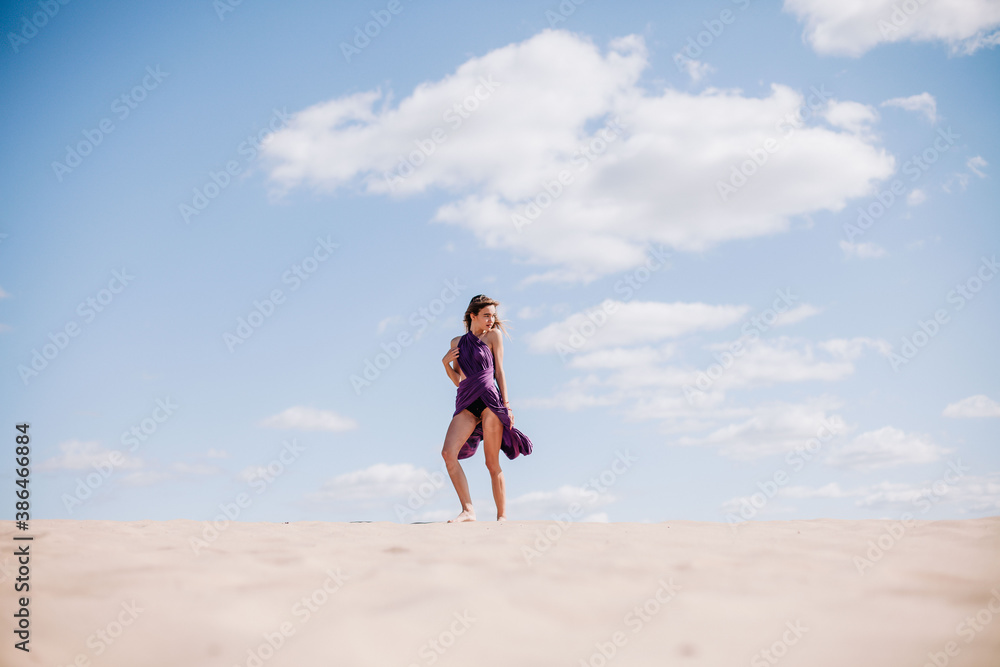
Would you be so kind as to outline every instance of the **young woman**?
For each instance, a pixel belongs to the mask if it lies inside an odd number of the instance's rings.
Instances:
[[[471,457],[483,439],[486,464],[490,473],[498,521],[505,521],[505,487],[498,456],[501,449],[509,459],[532,453],[532,442],[515,427],[502,364],[503,356],[502,332],[506,331],[502,321],[497,320],[496,308],[500,303],[481,294],[472,298],[464,316],[466,334],[452,339],[449,351],[442,360],[449,377],[457,387],[456,408],[445,438],[442,455],[462,506],[461,514],[448,522],[472,521],[476,519],[466,478],[459,459]]]

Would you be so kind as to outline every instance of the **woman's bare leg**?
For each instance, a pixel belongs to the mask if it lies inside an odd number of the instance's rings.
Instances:
[[[497,521],[506,521],[505,508],[505,488],[503,474],[500,466],[499,457],[503,433],[503,422],[487,407],[482,415],[484,438],[484,451],[487,467],[490,473],[493,494],[497,509]]]
[[[469,410],[464,410],[454,416],[449,426],[443,447],[442,453],[449,475],[458,494],[462,509],[461,513],[455,518],[447,522],[473,521],[476,519],[466,477],[457,457],[460,450],[474,430],[479,420]]]

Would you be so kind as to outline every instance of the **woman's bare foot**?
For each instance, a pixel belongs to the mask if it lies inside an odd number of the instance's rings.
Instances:
[[[501,515],[497,517],[497,521],[506,521],[507,519],[508,518],[504,515]]]
[[[476,519],[474,511],[475,510],[469,509],[467,510],[463,510],[458,516],[453,519],[448,520],[448,523],[455,522],[475,521]]]

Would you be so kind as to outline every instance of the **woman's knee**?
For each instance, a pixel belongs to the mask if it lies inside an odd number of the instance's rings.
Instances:
[[[499,456],[494,459],[487,456],[486,465],[492,477],[503,472],[500,465]]]
[[[458,461],[458,454],[459,452],[457,448],[443,447],[441,454],[447,466],[457,465]]]

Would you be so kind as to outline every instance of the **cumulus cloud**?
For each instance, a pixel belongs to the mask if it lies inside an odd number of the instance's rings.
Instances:
[[[881,103],[881,106],[899,107],[905,110],[923,113],[931,122],[935,122],[937,118],[936,113],[936,101],[933,95],[927,92],[906,97],[892,98]]]
[[[872,124],[876,122],[879,117],[877,111],[871,106],[855,102],[839,102],[831,100],[827,107],[823,110],[822,115],[831,125],[855,134],[860,134],[868,132]]]
[[[95,467],[112,465],[111,459],[112,455],[123,463],[112,464],[114,468],[131,469],[140,468],[143,464],[142,460],[125,452],[106,448],[97,441],[69,440],[58,444],[59,454],[44,461],[37,465],[36,469],[40,471],[79,470],[91,470]]]
[[[693,82],[696,83],[715,69],[706,63],[692,59],[683,59],[679,61]]]
[[[1000,404],[987,396],[981,394],[968,397],[957,402],[947,405],[943,412],[945,417],[961,418],[1000,417]]]
[[[925,191],[919,188],[914,188],[907,196],[906,203],[911,206],[916,206],[922,204],[927,198]]]
[[[827,0],[785,0],[784,10],[796,15],[805,25],[804,36],[818,54],[830,55],[859,56],[880,43],[941,41],[948,44],[952,53],[970,54],[982,48],[994,46],[1000,37],[1000,4],[992,0],[912,0],[906,3],[895,0],[867,0],[863,2],[831,2]]]
[[[844,251],[845,257],[850,258],[869,259],[878,258],[884,256],[887,252],[880,246],[872,242],[866,242],[854,243],[842,240],[839,243],[840,248]]]
[[[293,429],[309,431],[321,431],[342,432],[358,428],[357,422],[350,418],[339,415],[331,411],[299,406],[295,406],[287,409],[280,413],[267,418],[260,422],[260,426],[279,429]]]
[[[407,463],[393,464],[378,463],[367,468],[338,475],[324,483],[320,492],[308,495],[312,501],[325,501],[329,500],[342,501],[378,502],[405,497],[430,483],[433,489],[440,488],[442,480],[438,479],[427,470]],[[256,469],[250,468],[243,472],[243,477],[255,475]]]
[[[774,325],[776,327],[791,325],[820,313],[823,309],[809,304],[802,304],[782,313],[779,313]]]
[[[806,442],[821,435],[825,438],[845,432],[848,428],[842,417],[829,412],[842,406],[841,402],[831,398],[821,398],[798,404],[780,402],[767,403],[753,408],[753,414],[744,421],[728,424],[703,437],[680,437],[676,444],[718,447],[723,455],[740,460],[747,460],[806,448]]]
[[[889,425],[879,429],[860,434],[850,442],[836,447],[824,462],[833,466],[866,472],[874,469],[935,462],[951,450],[935,444],[929,436],[904,432]]]
[[[938,505],[949,504],[960,514],[996,513],[1000,508],[1000,473],[995,472],[984,475],[969,476],[960,463],[943,470],[941,478],[923,483],[882,482],[856,491],[860,497],[856,504],[861,507],[894,512],[909,511],[922,513]]]
[[[723,305],[710,305],[702,303],[619,301],[608,299],[597,307],[575,313],[560,322],[555,322],[528,337],[529,347],[536,352],[558,351],[561,346],[574,350],[590,351],[595,349],[660,341],[699,331],[717,330],[737,323],[749,310],[749,306]]]
[[[268,136],[262,149],[274,185],[282,192],[301,186],[331,192],[345,188],[373,195],[406,197],[433,189],[447,192],[452,199],[437,209],[432,221],[468,229],[486,247],[506,249],[527,264],[546,267],[535,278],[551,282],[585,281],[635,267],[645,261],[644,244],[659,243],[684,251],[700,251],[726,241],[774,234],[789,230],[793,217],[823,210],[840,211],[850,199],[869,195],[875,183],[892,175],[896,160],[865,136],[820,125],[804,125],[783,136],[776,128],[783,119],[794,118],[804,105],[802,93],[775,83],[764,97],[750,97],[738,90],[707,89],[697,94],[668,89],[652,91],[638,84],[649,61],[643,39],[634,35],[614,40],[605,53],[585,38],[561,30],[546,30],[531,38],[468,60],[447,76],[423,83],[395,104],[391,95],[380,90],[364,91],[319,103],[293,115],[286,127]],[[735,195],[722,202],[717,188],[752,150],[777,137],[782,144]],[[837,115],[842,126],[862,123],[848,102]]]
[[[941,186],[943,191],[951,194],[956,183],[962,192],[966,189],[972,175],[975,175],[983,180],[988,175],[983,170],[988,166],[988,162],[978,155],[970,158],[966,161],[966,166],[970,172],[958,172],[949,177],[945,183]]]
[[[508,500],[508,505],[516,509],[518,515],[549,519],[555,516],[575,518],[568,510],[574,505],[592,513],[580,517],[576,520],[607,522],[607,513],[593,513],[592,510],[613,503],[617,498],[608,491],[598,492],[588,486],[563,485],[554,490],[529,492]]]
[[[818,487],[796,485],[780,487],[775,495],[780,500],[829,499],[854,499],[854,506],[893,514],[897,517],[904,512],[919,516],[938,506],[947,505],[960,514],[995,514],[1000,508],[1000,473],[972,476],[966,474],[967,468],[959,462],[943,468],[941,477],[933,481],[919,482],[893,482],[887,481],[845,489],[834,481]],[[753,495],[733,497],[722,505],[722,512],[737,512],[746,507],[757,507]],[[772,501],[762,508],[760,514],[788,513],[794,510],[789,504]]]

